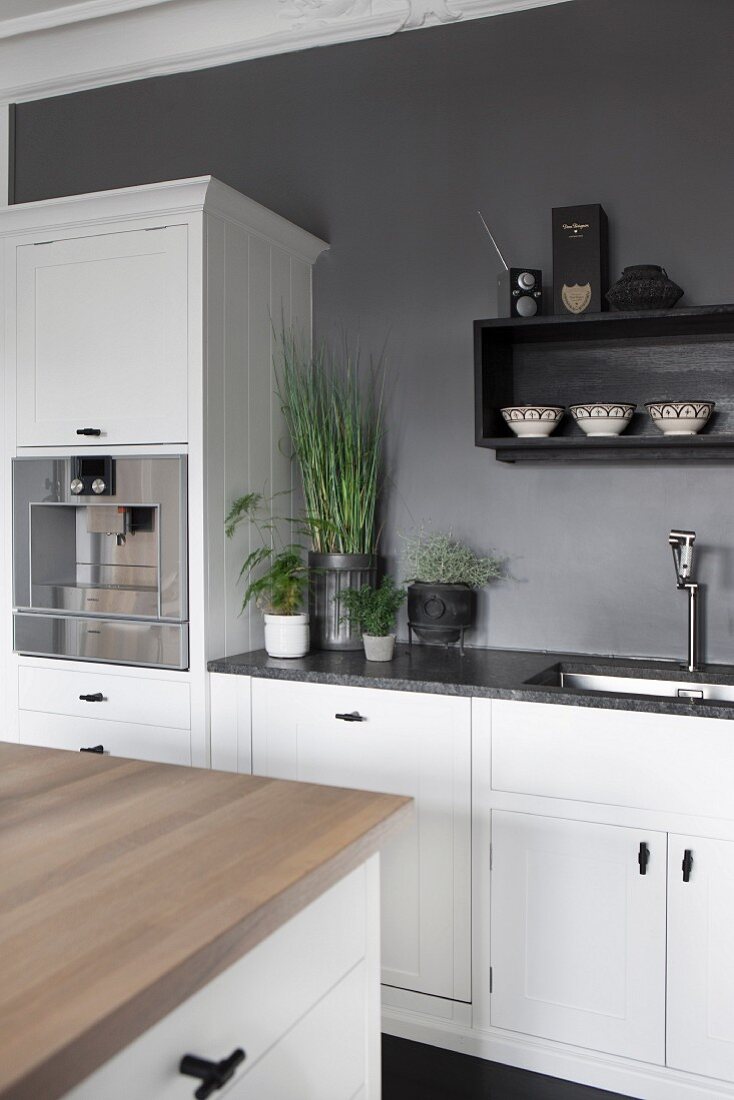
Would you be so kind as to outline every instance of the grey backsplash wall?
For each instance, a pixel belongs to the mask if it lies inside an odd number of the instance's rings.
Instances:
[[[114,87],[17,107],[16,198],[21,201],[210,172],[332,243],[315,270],[316,332],[359,331],[364,346],[379,350],[387,334],[392,373],[389,462],[394,483],[386,513],[384,548],[393,556],[400,532],[423,520],[509,555],[514,578],[484,594],[473,644],[680,657],[685,647],[686,596],[676,591],[667,533],[672,524],[693,527],[699,534],[701,579],[706,585],[708,659],[734,662],[734,468],[725,465],[577,466],[504,466],[473,446],[472,319],[494,314],[495,260],[478,223],[476,208],[484,210],[510,259],[551,272],[550,211],[553,205],[601,201],[611,220],[611,273],[637,262],[662,263],[687,292],[682,304],[734,301],[734,73],[729,52],[734,35],[734,5],[728,0],[579,0],[556,6]],[[650,378],[650,398],[665,398],[664,378]],[[610,377],[609,399],[625,400]]]

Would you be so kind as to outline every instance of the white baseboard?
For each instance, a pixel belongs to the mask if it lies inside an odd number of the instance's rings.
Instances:
[[[432,1018],[424,1014],[396,1008],[383,1003],[382,1028],[384,1033],[554,1077],[617,1093],[640,1100],[734,1100],[734,1086],[714,1080],[673,1070],[584,1051],[548,1041],[513,1034],[496,1029],[481,1031],[457,1022]]]

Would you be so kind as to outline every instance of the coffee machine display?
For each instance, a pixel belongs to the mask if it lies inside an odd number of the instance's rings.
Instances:
[[[184,668],[188,666],[186,463],[185,456],[86,456],[16,459],[13,464],[14,534],[13,573],[15,651],[28,654],[159,667]]]

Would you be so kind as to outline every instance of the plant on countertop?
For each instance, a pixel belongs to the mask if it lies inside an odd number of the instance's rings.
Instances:
[[[417,535],[406,538],[407,546],[405,556],[408,575],[406,579],[414,583],[435,584],[461,584],[473,589],[484,587],[504,575],[504,561],[496,556],[480,556],[450,533],[436,532],[427,533],[422,529]]]
[[[246,522],[257,531],[262,544],[247,555],[240,571],[238,579],[246,578],[246,587],[242,603],[241,613],[252,599],[265,614],[265,648],[271,657],[291,658],[304,656],[309,650],[309,634],[308,615],[302,610],[309,582],[309,569],[303,559],[303,548],[296,544],[282,544],[279,535],[279,524],[289,521],[272,518],[272,500],[266,502],[261,493],[249,493],[234,501],[225,520],[225,534],[231,539],[242,522]]]
[[[397,587],[391,577],[385,575],[379,587],[375,588],[366,584],[358,589],[346,589],[340,593],[339,598],[347,613],[346,617],[365,634],[374,637],[385,637],[391,634],[394,628],[398,610],[406,598],[407,593],[405,589]]]
[[[246,520],[258,533],[263,544],[247,556],[240,571],[238,579],[247,578],[247,585],[243,598],[241,612],[253,598],[259,608],[269,614],[280,615],[295,615],[301,612],[308,584],[309,570],[302,557],[303,548],[296,544],[283,545],[278,550],[273,544],[273,535],[277,539],[278,521],[272,519],[262,520],[261,514],[265,500],[261,493],[249,493],[234,501],[225,520],[225,533],[228,538],[232,538],[239,525]],[[268,569],[259,576],[254,576],[256,568],[266,562],[270,563]]]
[[[304,351],[303,341],[286,329],[280,339],[280,364],[276,372],[276,389],[302,476],[307,524],[315,553],[374,554],[377,545],[376,512],[381,470],[381,453],[384,430],[384,368],[382,359],[367,372],[361,368],[359,348],[352,353],[347,346],[339,356],[322,344],[313,355]]]
[[[426,642],[450,644],[459,640],[463,654],[465,631],[473,621],[476,601],[475,592],[504,575],[504,561],[496,556],[480,556],[449,532],[425,532],[422,528],[417,534],[406,539],[407,546],[405,556],[408,578],[411,582],[408,591],[408,622],[410,639],[413,633]]]

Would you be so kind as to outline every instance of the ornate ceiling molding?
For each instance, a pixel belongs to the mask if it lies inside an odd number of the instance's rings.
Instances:
[[[393,34],[398,32],[566,2],[571,0],[82,0],[63,9],[22,17],[22,34],[17,20],[0,21],[0,100],[8,102],[38,99],[148,77],[212,67],[258,57]]]
[[[378,14],[375,10],[377,6],[374,0],[279,0],[284,6],[284,13],[290,15],[293,28],[299,28],[311,24],[315,26],[327,26],[343,18],[372,19]],[[392,0],[392,9],[399,22],[394,30],[416,29],[430,23],[444,23],[461,19],[462,13],[449,6],[448,0]]]

